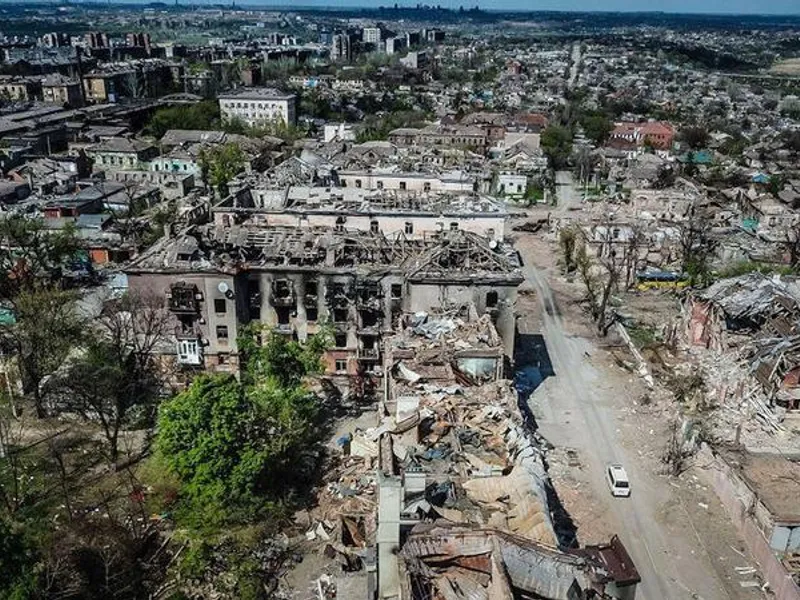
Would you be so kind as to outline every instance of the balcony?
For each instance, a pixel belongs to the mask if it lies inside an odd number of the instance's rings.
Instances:
[[[306,293],[303,300],[305,307],[309,308],[313,308],[317,306],[318,302],[318,298],[317,294]]]
[[[270,301],[273,307],[279,307],[296,306],[296,296],[293,284],[290,280],[278,280],[273,282],[271,292]]]
[[[271,297],[271,303],[273,307],[292,307],[296,305],[296,298],[293,292],[287,295],[278,296],[273,293]]]
[[[202,293],[198,291],[196,286],[180,283],[172,285],[167,295],[169,310],[176,314],[197,314],[199,311],[199,304],[202,300]]]
[[[367,310],[379,312],[383,310],[383,298],[380,296],[357,296],[356,305],[359,310]]]
[[[200,340],[196,336],[192,339],[178,339],[176,346],[177,363],[184,366],[201,366],[203,363],[203,348]]]

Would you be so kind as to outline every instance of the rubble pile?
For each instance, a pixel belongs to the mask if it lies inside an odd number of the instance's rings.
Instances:
[[[448,506],[431,503],[428,493],[423,501],[412,494],[405,509],[425,517],[442,517],[455,522],[487,524],[553,545],[556,540],[547,505],[547,479],[541,446],[524,424],[510,381],[499,379],[503,369],[501,341],[488,315],[477,317],[473,307],[467,307],[467,321],[453,316],[430,317],[424,314],[414,315],[405,329],[391,340],[389,396],[386,403],[386,422],[393,424],[389,431],[397,467],[407,476],[426,477],[428,490],[447,485],[455,490],[455,497],[448,495]]]
[[[800,371],[800,336],[796,333],[800,320],[800,292],[795,281],[754,273],[721,280],[689,299],[683,312],[687,343],[683,355],[698,368],[704,382],[705,401],[714,411],[714,436],[721,441],[740,443],[753,447],[775,444],[777,439],[788,448],[800,447],[800,440],[783,421],[800,407],[800,387],[797,382]]]

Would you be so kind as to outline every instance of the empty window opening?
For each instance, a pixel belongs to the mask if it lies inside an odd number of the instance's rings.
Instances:
[[[392,284],[390,290],[390,294],[392,299],[401,299],[402,295],[402,284]]]
[[[275,308],[279,326],[280,325],[289,325],[290,323],[292,309],[289,307],[279,307]]]
[[[291,297],[292,291],[291,283],[287,280],[276,280],[273,285],[273,292],[275,297],[281,299],[287,299]]]
[[[228,343],[228,326],[222,325],[216,327],[216,335],[218,342],[223,343]]]
[[[316,308],[307,308],[306,311],[306,320],[309,322],[316,322],[318,319],[318,309]]]
[[[491,291],[486,294],[486,308],[493,308],[497,306],[499,298],[498,293],[494,291]]]
[[[338,323],[347,322],[348,310],[344,308],[337,308],[333,310],[333,321]]]
[[[377,327],[379,320],[379,313],[372,311],[363,311],[361,315],[362,321],[362,326],[365,328]]]
[[[344,333],[336,333],[334,339],[335,347],[340,348],[347,348],[347,335]]]
[[[222,314],[226,313],[227,307],[226,309],[227,304],[225,298],[218,298],[214,300],[214,307],[215,313]]]

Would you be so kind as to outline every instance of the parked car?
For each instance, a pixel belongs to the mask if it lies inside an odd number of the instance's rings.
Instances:
[[[610,464],[607,468],[606,478],[612,495],[616,497],[629,497],[631,493],[629,478],[624,468],[618,464]]]

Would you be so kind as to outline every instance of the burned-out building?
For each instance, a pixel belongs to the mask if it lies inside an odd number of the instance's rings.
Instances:
[[[380,371],[382,335],[393,330],[402,314],[473,304],[480,314],[489,314],[502,336],[505,357],[513,356],[515,291],[521,280],[517,254],[503,244],[468,231],[445,231],[422,239],[343,228],[211,224],[192,228],[173,238],[165,238],[126,267],[131,289],[162,292],[175,318],[175,355],[179,365],[235,372],[238,360],[236,339],[242,325],[255,322],[304,342],[326,324],[333,330],[334,344],[325,357],[329,374],[348,375]]]
[[[356,230],[389,236],[402,235],[407,239],[425,238],[446,231],[464,230],[498,242],[503,240],[508,213],[502,204],[489,197],[472,193],[422,193],[381,190],[300,186],[281,188],[251,186],[243,188],[213,208],[214,220],[219,226],[246,222],[252,225],[288,226],[303,229],[318,227]]]

